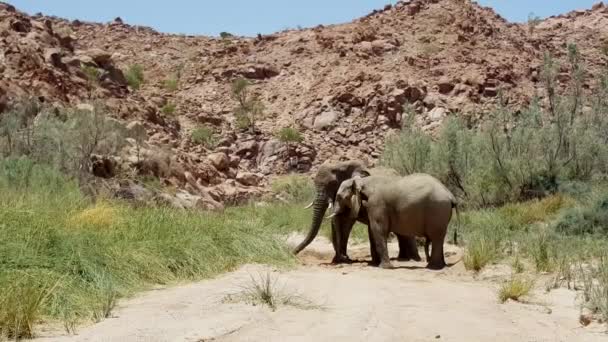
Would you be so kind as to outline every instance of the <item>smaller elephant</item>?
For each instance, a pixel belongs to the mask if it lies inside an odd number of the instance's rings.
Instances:
[[[425,251],[427,258],[427,267],[431,269],[441,269],[446,266],[443,250],[443,246],[448,227],[452,214],[452,209],[457,208],[457,201],[451,192],[438,180],[431,175],[419,173],[391,180],[381,177],[371,176],[363,178],[356,177],[345,181],[340,185],[334,206],[334,214],[338,215],[343,212],[350,212],[350,215],[358,216],[363,207],[367,212],[371,236],[376,250],[371,252],[380,260],[380,268],[392,268],[388,253],[387,242],[390,232],[405,236],[417,236],[426,238]],[[432,247],[430,257],[428,251],[429,243]]]

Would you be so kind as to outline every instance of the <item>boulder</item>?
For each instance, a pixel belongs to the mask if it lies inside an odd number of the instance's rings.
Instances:
[[[314,122],[313,127],[318,130],[323,130],[332,127],[337,120],[339,116],[337,112],[332,110],[328,111],[326,111],[320,114],[315,118]]]
[[[282,147],[281,142],[275,139],[272,139],[268,141],[263,143],[260,148],[260,152],[258,156],[257,161],[258,165],[262,165],[271,157],[277,154],[281,148]]]
[[[131,121],[126,127],[127,132],[127,136],[136,140],[143,140],[147,138],[147,132],[142,123],[141,123],[137,121]]]
[[[446,116],[447,112],[448,111],[444,108],[440,107],[436,107],[429,111],[428,116],[431,122],[436,122],[440,121]]]
[[[77,54],[80,55],[89,56],[97,65],[102,66],[111,63],[111,53],[103,51],[103,50],[95,48],[84,51],[78,51]]]
[[[237,147],[236,151],[236,155],[242,157],[246,156],[251,157],[257,155],[259,148],[257,141],[253,140],[248,140],[250,141],[245,141],[238,144]]]
[[[145,203],[152,198],[153,193],[142,186],[134,183],[127,183],[129,184],[124,184],[119,187],[114,193],[114,197],[121,199]]]
[[[446,78],[442,78],[438,84],[437,83],[439,93],[444,94],[448,94],[454,89],[455,85],[452,81]]]
[[[222,171],[226,170],[230,165],[230,160],[228,156],[224,153],[220,152],[216,152],[218,153],[213,153],[207,156],[207,158],[211,163],[217,170]]]
[[[242,76],[246,78],[251,79],[261,80],[278,76],[280,72],[276,68],[266,65],[253,65],[255,66],[250,66],[241,71]]]
[[[239,172],[236,177],[237,182],[244,185],[249,186],[254,186],[259,184],[263,177],[264,176],[262,176],[258,174],[247,172]]]

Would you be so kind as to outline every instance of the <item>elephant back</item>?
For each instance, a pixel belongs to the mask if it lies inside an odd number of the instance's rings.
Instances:
[[[371,169],[370,170],[370,175],[374,176],[389,177],[398,177],[400,176],[398,172],[394,169],[380,166],[379,167],[375,167]]]

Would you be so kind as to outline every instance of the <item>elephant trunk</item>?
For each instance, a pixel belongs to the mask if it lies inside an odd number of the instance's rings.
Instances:
[[[317,188],[317,194],[313,206],[313,218],[312,222],[311,227],[306,237],[294,250],[294,254],[297,254],[309,245],[314,239],[318,233],[320,229],[322,221],[328,206],[328,203],[325,191],[323,188]]]

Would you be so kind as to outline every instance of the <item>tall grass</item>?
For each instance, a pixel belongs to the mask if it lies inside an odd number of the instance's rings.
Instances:
[[[0,293],[0,334],[12,337],[31,337],[35,323],[42,319],[63,321],[66,327],[73,327],[77,322],[97,321],[109,316],[117,299],[157,285],[205,278],[230,270],[243,263],[262,263],[287,266],[293,264],[293,258],[283,242],[276,237],[283,232],[307,228],[301,223],[310,215],[299,208],[301,220],[294,220],[290,211],[280,207],[257,208],[249,207],[227,209],[224,213],[201,213],[162,208],[135,208],[119,202],[107,201],[92,202],[79,193],[77,184],[66,180],[59,174],[45,167],[33,164],[26,159],[0,161]]]

